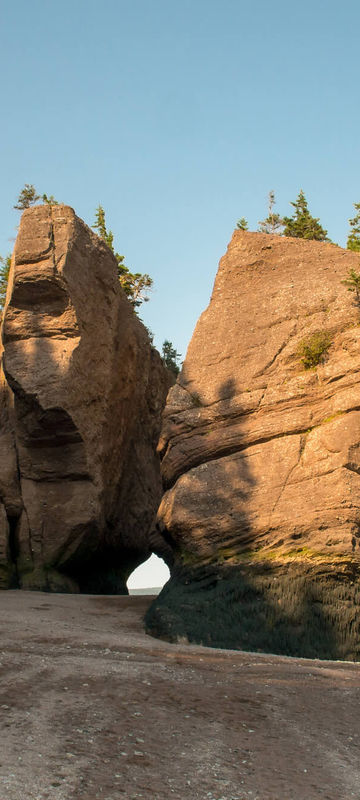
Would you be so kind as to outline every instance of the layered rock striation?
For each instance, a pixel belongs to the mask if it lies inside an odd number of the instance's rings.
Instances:
[[[118,282],[116,260],[105,244],[65,205],[35,207],[24,212],[14,252],[2,329],[3,352],[0,391],[0,585],[34,589],[109,592],[127,591],[125,581],[132,570],[150,554],[149,532],[162,492],[156,444],[168,385],[167,375],[157,352],[151,347],[146,330],[134,314]]]
[[[172,578],[146,616],[149,631],[171,639],[182,636],[211,645],[326,657],[359,658],[360,544],[360,309],[356,293],[349,292],[344,284],[350,269],[359,270],[359,256],[331,244],[236,231],[219,268],[209,306],[199,319],[177,384],[169,393],[160,444],[165,492],[158,514],[157,529],[172,562]]]

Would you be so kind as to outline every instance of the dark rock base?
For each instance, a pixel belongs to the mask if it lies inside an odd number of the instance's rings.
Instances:
[[[12,584],[2,585],[0,580],[0,589],[16,588],[28,591],[39,591],[59,593],[79,593],[102,595],[127,595],[128,591],[126,583],[123,576],[123,571],[119,572],[114,569],[105,571],[100,569],[96,572],[83,573],[83,575],[70,576],[55,569],[47,569],[42,567],[33,570],[22,574],[20,582],[13,580]]]
[[[261,564],[237,567],[208,566],[178,569],[149,609],[145,618],[147,633],[174,642],[185,640],[211,647],[263,652],[299,657],[356,661],[360,660],[360,566],[357,562],[325,563],[317,564],[288,562],[279,564]]]

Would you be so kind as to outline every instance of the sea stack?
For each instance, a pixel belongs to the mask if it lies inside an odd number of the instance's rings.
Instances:
[[[152,347],[146,330],[137,317],[119,285],[116,260],[106,244],[77,217],[71,208],[60,204],[32,207],[23,213],[14,251],[2,327],[2,370],[0,386],[0,586],[52,591],[127,592],[126,579],[133,569],[150,555],[149,533],[162,493],[159,462],[156,450],[161,418],[169,380],[158,353]]]
[[[359,272],[359,255],[332,244],[236,230],[219,267],[210,303],[198,321],[178,382],[169,393],[159,448],[165,492],[157,516],[158,552],[162,546],[172,570],[171,579],[147,614],[147,629],[154,634],[176,641],[179,636],[211,646],[248,649],[310,657],[360,659],[360,384],[360,309],[357,295],[344,283],[352,269]]]

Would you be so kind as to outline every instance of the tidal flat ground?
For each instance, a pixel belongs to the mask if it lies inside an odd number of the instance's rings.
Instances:
[[[146,636],[142,620],[152,597],[140,596],[127,597],[49,594],[4,590],[0,595],[0,800],[169,800],[318,800],[348,800],[360,797],[359,720],[360,690],[360,664],[317,661],[202,647],[185,643],[171,644]]]

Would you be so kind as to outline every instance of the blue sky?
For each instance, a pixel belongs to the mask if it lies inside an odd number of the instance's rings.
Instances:
[[[141,316],[154,333],[157,346],[167,337],[184,356],[197,318],[208,302],[219,259],[224,252],[238,218],[245,215],[252,230],[267,213],[266,198],[270,189],[275,191],[278,212],[288,214],[300,188],[304,189],[312,213],[319,218],[333,240],[344,246],[354,202],[360,202],[360,151],[359,56],[360,5],[358,0],[304,0],[300,2],[257,0],[151,0],[62,0],[61,4],[46,0],[0,0],[2,119],[0,129],[1,188],[0,207],[0,254],[10,251],[19,215],[12,208],[25,181],[73,206],[78,214],[91,225],[97,204],[103,204],[117,247],[132,270],[151,274],[155,285],[150,302],[141,309]]]
[[[71,205],[91,225],[97,203],[104,205],[117,247],[133,270],[151,274],[155,284],[151,300],[140,313],[154,332],[158,347],[168,337],[184,355],[197,318],[208,302],[218,261],[225,250],[238,218],[244,214],[253,230],[266,214],[267,191],[274,189],[279,213],[291,213],[289,204],[303,187],[312,213],[319,217],[333,239],[344,245],[353,202],[360,202],[359,72],[358,41],[360,26],[360,4],[354,0],[304,0],[300,3],[232,0],[109,0],[15,1],[1,0],[0,11],[2,86],[0,234],[0,254],[9,251],[19,217],[12,207],[25,181]]]

